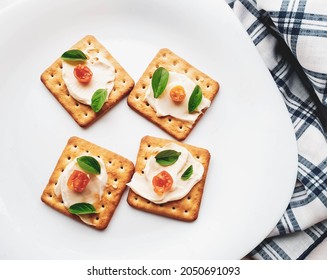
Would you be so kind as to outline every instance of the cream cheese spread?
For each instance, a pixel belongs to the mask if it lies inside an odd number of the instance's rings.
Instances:
[[[160,149],[157,152],[165,150],[174,150],[181,153],[177,161],[173,164],[169,166],[162,166],[156,162],[155,156],[151,156],[147,161],[147,163],[143,171],[143,174],[135,173],[130,183],[127,184],[135,193],[157,204],[159,204],[180,199],[187,195],[194,185],[201,180],[204,172],[204,168],[202,164],[194,158],[190,152],[185,148],[174,143],[171,143]],[[173,184],[170,190],[160,195],[155,192],[152,183],[152,178],[163,170],[167,171],[173,179]],[[188,180],[182,180],[181,178],[183,174],[191,164],[193,167],[193,173]]]
[[[90,180],[83,192],[79,193],[72,190],[68,188],[67,183],[70,176],[74,170],[78,170],[84,172],[79,166],[76,159],[69,163],[59,178],[56,186],[55,187],[55,193],[57,197],[61,196],[65,207],[68,208],[72,205],[78,203],[86,203],[93,204],[100,200],[103,192],[108,180],[108,177],[104,163],[100,158],[94,158],[100,163],[101,171],[99,175],[89,174]]]
[[[153,90],[151,84],[147,89],[145,99],[155,111],[157,116],[161,117],[169,115],[174,117],[178,119],[194,123],[198,117],[202,112],[202,110],[210,106],[211,101],[203,96],[202,101],[194,112],[190,113],[188,111],[188,102],[191,95],[196,85],[192,80],[185,75],[179,73],[173,72],[169,72],[169,77],[167,85],[164,91],[158,98],[154,98]],[[170,97],[170,92],[172,88],[178,85],[184,87],[186,95],[185,99],[180,103],[175,103]]]
[[[81,83],[75,78],[74,73],[74,69],[79,62],[66,61],[62,60],[62,76],[70,95],[75,99],[80,102],[87,105],[91,105],[91,100],[93,95],[96,90],[101,89],[107,89],[108,94],[108,98],[112,90],[114,85],[115,75],[115,70],[111,62],[99,53],[97,49],[89,48],[84,51],[88,58],[83,64],[90,68],[93,73],[93,76],[90,82],[86,84]]]

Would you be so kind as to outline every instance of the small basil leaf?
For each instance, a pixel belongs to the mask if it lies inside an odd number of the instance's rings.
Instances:
[[[82,156],[78,158],[77,157],[77,162],[80,168],[87,172],[87,173],[96,174],[100,174],[101,170],[101,168],[99,162],[94,158],[90,156]]]
[[[157,163],[163,166],[169,166],[175,163],[178,159],[181,154],[181,152],[178,152],[174,150],[166,150],[159,152],[155,157]]]
[[[191,165],[185,170],[186,171],[182,174],[181,179],[185,181],[187,180],[192,176],[193,172],[193,165]]]
[[[190,113],[194,112],[200,103],[201,103],[202,99],[202,91],[199,85],[196,85],[190,97],[188,104],[188,109],[189,113]]]
[[[154,73],[152,79],[152,87],[154,94],[154,98],[157,98],[162,94],[166,87],[168,82],[169,77],[169,73],[165,68],[161,67],[159,67]]]
[[[108,93],[107,94],[107,89],[99,89],[94,92],[94,93],[91,100],[91,107],[94,112],[99,112],[104,104],[106,102]]]
[[[68,210],[70,213],[78,215],[81,214],[90,214],[97,213],[95,208],[92,204],[86,203],[77,203],[72,205],[71,205]]]
[[[63,53],[61,57],[63,60],[70,61],[83,61],[87,60],[87,58],[85,54],[81,51],[77,49],[71,49],[73,50],[69,50]]]

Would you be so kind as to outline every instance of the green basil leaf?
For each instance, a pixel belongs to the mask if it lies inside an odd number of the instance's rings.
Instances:
[[[169,166],[175,163],[178,159],[181,154],[181,152],[178,152],[174,150],[166,150],[159,152],[155,157],[157,163],[163,166]]]
[[[154,73],[152,79],[152,87],[154,94],[154,98],[157,98],[162,94],[166,87],[168,82],[169,77],[169,73],[165,68],[161,67],[159,67]]]
[[[72,205],[71,205],[68,210],[70,213],[78,215],[81,214],[90,214],[97,213],[95,208],[92,204],[86,203],[77,203]]]
[[[107,89],[99,89],[94,92],[94,93],[91,100],[91,107],[94,112],[99,112],[104,104],[106,102],[108,93],[107,94]]]
[[[182,174],[181,179],[185,181],[187,180],[192,176],[193,172],[193,165],[191,165],[185,170],[186,171]]]
[[[83,61],[87,60],[87,56],[81,51],[77,49],[71,49],[73,50],[69,50],[63,53],[61,57],[63,60],[70,61]]]
[[[190,113],[194,112],[200,103],[201,103],[202,99],[202,91],[199,85],[196,85],[190,97],[188,104],[188,109],[189,113]]]
[[[77,162],[80,168],[87,172],[87,173],[96,174],[100,174],[101,170],[101,168],[99,162],[94,158],[90,156],[82,156],[78,158],[77,157]]]

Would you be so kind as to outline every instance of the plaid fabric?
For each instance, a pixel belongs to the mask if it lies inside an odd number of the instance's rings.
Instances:
[[[304,259],[327,235],[327,149],[326,136],[315,113],[315,107],[303,83],[297,74],[290,60],[282,50],[280,40],[284,40],[296,58],[300,63],[312,84],[317,95],[322,103],[327,106],[327,0],[227,0],[244,26],[270,71],[284,99],[294,126],[298,147],[298,179],[290,202],[284,214],[269,236],[251,252],[251,256],[256,259]],[[280,38],[272,35],[271,27],[280,34]]]

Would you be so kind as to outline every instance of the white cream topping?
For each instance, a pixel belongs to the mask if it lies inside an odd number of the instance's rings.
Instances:
[[[100,158],[94,158],[100,163],[101,171],[99,175],[89,174],[90,180],[84,191],[80,193],[70,190],[67,185],[68,180],[70,176],[74,170],[84,171],[80,168],[75,158],[71,163],[69,163],[59,178],[56,186],[55,187],[55,194],[62,197],[63,202],[66,208],[68,208],[72,205],[78,203],[88,203],[93,204],[100,200],[104,189],[108,181],[108,177],[104,163]]]
[[[158,98],[154,98],[154,95],[151,83],[147,89],[145,99],[156,112],[157,117],[161,117],[169,115],[182,120],[188,121],[192,123],[195,122],[198,117],[202,112],[202,110],[210,106],[211,101],[203,96],[202,101],[194,112],[190,113],[188,111],[188,105],[189,99],[196,85],[192,80],[185,75],[179,73],[173,72],[169,72],[169,79],[166,87],[164,91]],[[177,85],[181,86],[185,89],[186,97],[183,102],[179,103],[175,103],[170,97],[170,90]]]
[[[177,161],[173,164],[169,166],[162,166],[156,162],[155,156],[150,156],[144,169],[144,174],[135,173],[130,183],[127,184],[135,193],[157,204],[159,204],[180,199],[187,195],[194,185],[201,180],[204,172],[204,168],[202,164],[195,159],[187,149],[174,143],[170,143],[158,151],[159,152],[165,150],[171,149],[181,153]],[[152,178],[163,170],[167,171],[173,179],[173,185],[170,191],[166,192],[159,196],[154,190],[152,183]],[[190,165],[193,165],[193,173],[189,179],[184,181],[181,178],[183,174]]]
[[[107,89],[108,95],[108,99],[114,85],[115,75],[115,70],[112,64],[104,57],[99,53],[97,49],[89,48],[84,51],[88,58],[85,62],[80,62],[62,61],[63,66],[62,71],[62,76],[70,95],[75,99],[80,102],[87,105],[91,105],[91,100],[93,95],[96,90],[101,89]],[[74,69],[77,64],[82,64],[88,66],[93,73],[93,76],[90,82],[86,84],[80,82],[75,78],[74,73]]]

